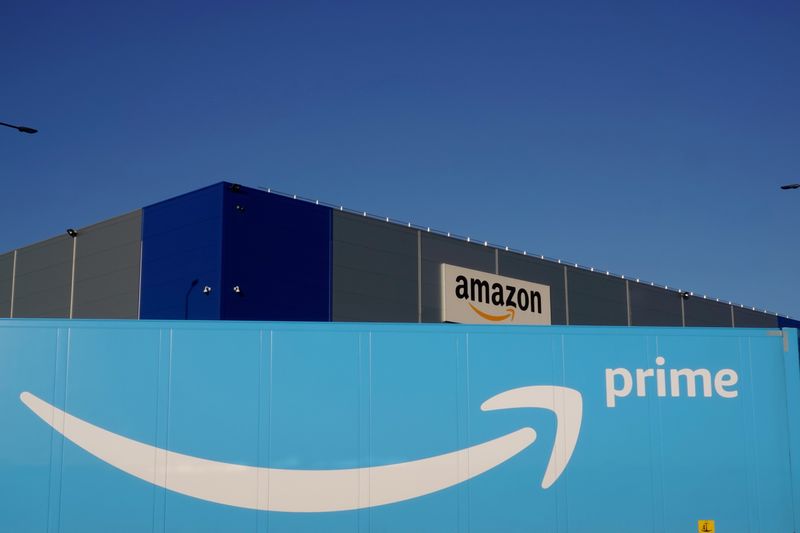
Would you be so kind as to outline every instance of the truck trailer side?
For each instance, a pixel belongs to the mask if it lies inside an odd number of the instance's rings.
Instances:
[[[529,531],[576,532],[797,531],[800,507],[800,373],[796,330],[760,329],[521,326],[517,327],[402,324],[35,320],[0,320],[0,531],[96,532],[113,531],[295,531]]]

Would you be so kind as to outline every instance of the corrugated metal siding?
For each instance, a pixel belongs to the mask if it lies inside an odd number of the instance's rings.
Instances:
[[[74,294],[73,303],[73,318],[138,318],[142,211],[137,211],[107,220],[80,230],[77,239]]]
[[[16,278],[12,279],[14,252],[0,255],[0,317],[24,317],[68,317],[72,303],[72,317],[111,318],[135,318],[141,300],[141,318],[417,322],[441,322],[440,265],[446,263],[550,286],[552,324],[694,326],[730,327],[735,320],[735,327],[773,327],[779,322],[775,316],[694,296],[682,301],[676,292],[428,232],[246,187],[233,191],[229,183],[219,183],[80,230],[76,240],[61,236],[18,250]],[[72,295],[72,243],[76,244],[74,292]],[[209,295],[202,294],[205,285],[212,289]]]
[[[331,210],[326,207],[298,201],[243,186],[235,193],[228,183],[224,190],[223,217],[224,224],[222,264],[221,305],[221,318],[239,320],[327,321],[331,320]],[[232,290],[238,286],[239,292]]]
[[[332,320],[339,321],[418,322],[418,234],[416,230],[385,222],[333,211],[333,224],[332,301],[333,307]]]
[[[629,284],[629,290],[631,317],[631,325],[638,326],[682,326],[683,324],[680,293],[633,282]]]
[[[13,272],[14,252],[4,254],[0,255],[0,318],[6,318],[10,317],[13,276]]]
[[[143,208],[142,229],[142,258],[140,319],[221,319],[220,308],[222,249],[222,201],[224,184],[220,183]],[[207,285],[212,289],[211,293],[203,295],[202,288]]]
[[[776,327],[778,323],[776,316],[770,315],[744,308],[734,306],[734,323],[735,327]]]
[[[14,310],[14,317],[49,318],[69,318],[72,276],[73,239],[66,234],[18,250],[15,281]]]
[[[730,305],[696,296],[693,296],[684,302],[685,318],[687,327],[732,327],[731,310]]]
[[[628,325],[628,320],[626,288],[624,280],[604,275],[568,267],[568,289],[569,325]]]

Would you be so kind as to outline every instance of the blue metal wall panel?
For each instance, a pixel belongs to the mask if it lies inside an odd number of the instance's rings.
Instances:
[[[246,187],[240,187],[236,191],[227,183],[224,189],[223,225],[223,261],[221,295],[221,318],[240,320],[331,321],[331,209]],[[234,287],[239,287],[239,292],[234,292]]]
[[[128,437],[141,441],[156,442],[155,414],[158,395],[157,384],[158,356],[161,330],[144,323],[142,327],[70,328],[69,332],[67,379],[65,385],[65,410],[80,417],[92,417],[98,425],[122,432]],[[60,533],[83,533],[89,531],[137,532],[151,530],[153,502],[157,491],[142,480],[129,476],[120,483],[115,469],[88,458],[84,450],[66,440],[62,451],[60,494]],[[104,509],[104,513],[86,513],[86,501]],[[116,523],[119,516],[127,516],[123,524]],[[124,387],[124,383],[135,383],[136,387]],[[106,490],[109,485],[116,487],[113,492]],[[126,394],[116,393],[122,387]]]
[[[790,455],[796,457],[800,456],[800,402],[792,400],[800,397],[800,381],[791,378],[800,375],[800,362],[797,358],[785,357],[784,375],[787,376],[786,381],[787,409],[790,440],[789,445]],[[794,525],[800,523],[800,485],[800,468],[795,461],[791,471],[793,492]],[[787,344],[800,345],[797,328],[783,331],[787,338]]]
[[[258,414],[261,404],[259,395],[261,354],[261,335],[258,330],[240,331],[235,339],[219,337],[218,332],[199,326],[173,331],[170,354],[169,419],[167,447],[197,456],[212,457],[229,463],[258,465]],[[224,513],[195,499],[167,491],[164,517],[165,531],[220,532],[254,532],[257,518],[255,510],[237,509]],[[252,476],[245,481],[253,492],[257,492],[257,476]],[[229,398],[228,406],[238,405],[234,412],[218,403],[221,397]],[[198,426],[197,412],[204,412],[203,418],[209,422]],[[224,353],[237,353],[236,357],[219,357]]]
[[[143,208],[142,236],[143,243],[139,317],[143,319],[220,319],[222,246],[222,208],[224,184],[220,183]],[[210,286],[210,294],[203,294],[203,286]]]
[[[455,450],[465,447],[459,437],[467,438],[467,421],[459,415],[462,410],[466,413],[467,394],[459,395],[459,382],[466,377],[466,366],[459,364],[459,351],[465,352],[465,339],[456,333],[444,331],[436,335],[426,335],[412,339],[398,331],[376,330],[370,337],[370,397],[371,431],[370,447],[372,464],[390,464],[407,451],[419,458],[437,456],[443,450]],[[420,531],[443,532],[458,531],[460,490],[448,490],[432,494],[425,500],[400,502],[396,505],[373,508],[371,515],[371,525],[374,531],[391,531],[412,511],[419,519]],[[425,413],[424,417],[409,418],[408,413]],[[409,393],[409,386],[413,387],[413,393]]]
[[[15,393],[10,389],[19,387],[40,392],[43,399],[62,408],[64,404],[56,396],[55,386],[60,338],[66,336],[66,329],[59,329],[45,321],[35,324],[14,318],[14,324],[26,323],[26,327],[0,327],[0,396],[0,410],[3,425],[8,428],[0,439],[0,531],[19,532],[25,531],[40,532],[48,531],[49,513],[53,482],[51,471],[60,455],[53,453],[59,442],[53,431],[19,412],[15,407],[19,400],[19,393]],[[12,375],[16,376],[13,385],[7,379]],[[23,460],[8,460],[19,457]],[[12,321],[3,320],[4,325]]]
[[[493,412],[500,417],[489,425],[480,405],[499,391],[535,384],[563,383],[561,364],[564,346],[549,336],[532,336],[509,331],[501,346],[496,342],[496,329],[484,330],[480,327],[471,331],[465,340],[469,344],[463,348],[467,355],[467,365],[462,364],[462,371],[468,374],[469,387],[468,396],[469,442],[484,442],[527,423],[538,432],[537,443],[553,438],[554,423],[553,414],[542,409],[515,409]],[[525,531],[536,532],[574,531],[565,527],[563,511],[559,514],[559,506],[565,507],[565,501],[558,486],[542,491],[539,476],[548,462],[550,451],[543,446],[537,448],[535,444],[528,449],[530,453],[519,455],[501,467],[529,473],[522,476],[506,476],[504,489],[498,492],[488,483],[472,483],[469,487],[469,499],[482,504],[469,507],[468,527],[463,527],[462,531]],[[612,523],[602,528],[596,526],[593,530],[616,531]],[[398,345],[397,352],[401,353],[409,344]],[[632,508],[639,502],[630,495]],[[524,512],[530,506],[535,506],[536,512]],[[487,513],[486,508],[494,508],[495,512]],[[532,490],[537,492],[532,498]]]
[[[0,320],[0,427],[13,428],[13,438],[0,438],[0,529],[4,531],[381,531],[626,531],[633,524],[647,531],[694,531],[699,520],[714,519],[720,531],[797,531],[799,467],[789,459],[800,454],[800,382],[796,332],[767,329],[414,325],[26,320]],[[697,395],[687,393],[688,379],[659,391],[658,376],[639,374],[635,369],[693,369],[710,372],[710,393],[704,394],[702,373],[695,376]],[[544,484],[553,456],[562,467],[551,484]],[[521,444],[497,446],[513,435],[528,435]],[[738,380],[727,380],[720,390],[722,371],[734,372]],[[507,402],[487,409],[486,399],[501,397]],[[540,399],[531,405],[531,387],[540,390]],[[571,390],[576,397],[554,397],[557,391]],[[610,389],[617,390],[616,405],[609,404]],[[570,457],[567,433],[577,445]]]
[[[325,469],[335,464],[339,468],[356,468],[370,466],[367,449],[361,456],[359,424],[362,420],[359,408],[360,394],[360,357],[368,357],[368,352],[361,353],[359,333],[351,331],[332,332],[323,325],[322,329],[311,325],[300,330],[271,332],[270,382],[269,407],[268,464],[275,468],[295,469],[299,456],[312,458],[303,468],[314,469]],[[269,532],[312,533],[326,531],[358,531],[358,512],[321,514],[317,513],[273,513],[268,516]],[[282,490],[279,484],[271,484],[266,497],[274,500]],[[335,359],[328,357],[332,348],[340,356]],[[308,424],[309,420],[316,420],[320,423]]]

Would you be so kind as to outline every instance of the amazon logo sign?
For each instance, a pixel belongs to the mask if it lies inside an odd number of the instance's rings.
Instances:
[[[442,278],[443,320],[449,322],[475,324],[487,323],[506,324],[551,325],[550,292],[549,286],[543,285],[446,264],[442,264]]]

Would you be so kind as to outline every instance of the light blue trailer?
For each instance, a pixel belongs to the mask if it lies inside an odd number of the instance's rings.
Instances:
[[[687,532],[713,519],[716,531],[797,531],[800,511],[800,412],[800,376],[796,330],[769,329],[560,327],[218,322],[0,320],[0,532],[196,531],[257,532],[302,531],[398,531]]]

